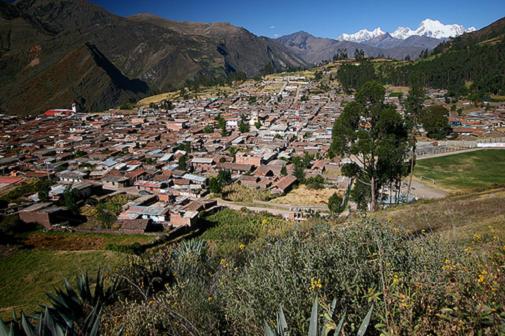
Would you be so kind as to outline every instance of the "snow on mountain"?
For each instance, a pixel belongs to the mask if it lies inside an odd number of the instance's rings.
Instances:
[[[351,34],[345,34],[345,33],[336,38],[338,39],[337,40],[343,41],[360,42],[366,41],[383,35],[386,33],[379,27],[372,31],[366,30],[368,29],[363,29],[355,33]]]
[[[405,39],[411,36],[423,36],[435,38],[440,39],[453,37],[461,35],[466,32],[471,32],[477,30],[474,27],[466,28],[463,26],[458,24],[454,24],[446,25],[437,20],[426,19],[421,22],[419,27],[415,30],[413,30],[407,27],[400,27],[391,34],[394,37],[400,39]]]
[[[446,25],[437,20],[426,19],[421,22],[421,24],[415,31],[408,27],[399,27],[390,35],[394,38],[404,40],[411,36],[424,36],[438,39],[442,39],[461,35],[466,32],[471,32],[477,29],[473,27],[465,28],[464,26],[457,24]],[[370,40],[385,34],[385,33],[381,28],[377,28],[371,31],[364,29],[352,34],[342,34],[336,39],[343,41],[362,42]]]

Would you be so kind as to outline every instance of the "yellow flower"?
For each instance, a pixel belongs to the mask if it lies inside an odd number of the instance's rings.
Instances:
[[[470,254],[470,253],[474,251],[473,250],[471,247],[467,247],[464,249],[465,253]]]
[[[473,236],[473,240],[477,242],[479,242],[481,239],[481,235],[479,234],[474,234]]]
[[[442,267],[443,270],[448,271],[452,271],[456,269],[456,265],[450,260],[446,258],[444,261],[444,265]]]
[[[487,279],[488,272],[486,270],[482,270],[479,275],[478,278],[478,282],[479,284],[483,284],[486,283]]]
[[[310,286],[309,288],[314,291],[318,290],[322,288],[322,284],[320,279],[318,278],[311,278],[310,282]]]
[[[225,268],[229,266],[229,262],[225,259],[223,257],[220,261],[220,265]]]
[[[397,286],[400,282],[400,278],[399,278],[398,274],[394,273],[393,278],[393,286]]]
[[[242,250],[244,250],[246,246],[244,243],[240,243],[239,245],[239,249]]]

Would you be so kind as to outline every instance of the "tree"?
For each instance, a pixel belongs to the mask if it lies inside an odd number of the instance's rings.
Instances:
[[[337,73],[337,78],[344,90],[348,92],[352,89],[357,89],[365,83],[369,81],[376,80],[377,76],[375,72],[374,65],[368,60],[362,60],[359,65],[347,64],[343,64],[339,69]]]
[[[280,172],[282,176],[287,176],[287,174],[288,174],[286,165],[282,166],[282,167]]]
[[[39,200],[43,202],[47,202],[49,199],[49,195],[51,188],[51,184],[50,180],[46,179],[44,179],[40,181],[38,188],[39,188],[38,192],[38,196]]]
[[[116,222],[117,218],[115,214],[109,209],[108,209],[106,204],[104,202],[100,202],[96,207],[97,213],[97,220],[101,222],[102,223],[104,228],[111,228],[112,224]]]
[[[325,179],[320,175],[315,175],[317,176],[310,177],[305,180],[305,185],[310,189],[320,189],[324,188]]]
[[[214,127],[211,125],[209,124],[205,126],[203,130],[203,132],[208,134],[209,133],[213,133],[214,131]]]
[[[221,193],[222,189],[222,185],[217,177],[211,177],[209,181],[209,189],[211,193],[217,194]]]
[[[178,169],[182,170],[186,170],[187,168],[187,156],[185,155],[183,155],[179,157],[178,162]]]
[[[255,127],[258,129],[260,129],[262,125],[261,120],[260,122],[259,120],[255,122]]]
[[[343,199],[337,193],[333,193],[328,200],[328,207],[330,211],[331,214],[337,215],[341,213],[344,209],[343,203]]]
[[[411,149],[410,160],[410,175],[408,185],[407,196],[407,200],[410,194],[413,174],[416,157],[415,154],[416,150],[416,146],[417,140],[416,141],[417,128],[421,116],[423,112],[424,104],[423,106],[426,96],[424,87],[422,87],[419,78],[411,78],[411,87],[407,98],[404,104],[408,125],[411,131],[409,140]]]
[[[357,185],[362,184],[369,187],[368,194],[365,199],[369,204],[369,209],[373,211],[377,209],[377,201],[382,187],[398,180],[405,172],[405,161],[408,150],[408,127],[403,117],[397,112],[395,106],[384,104],[385,88],[377,82],[373,81],[364,84],[357,92],[355,101],[346,105],[342,114],[335,122],[332,135],[333,139],[330,148],[330,157],[337,155],[348,156],[357,161],[343,166],[347,176],[357,180]]]
[[[244,115],[242,115],[239,124],[239,131],[242,133],[246,133],[250,131],[250,126],[246,119]]]
[[[421,120],[428,137],[439,140],[445,139],[447,135],[451,132],[451,128],[449,125],[449,111],[444,107],[439,105],[435,105],[428,108],[424,111],[421,117]]]
[[[218,173],[218,177],[211,177],[209,181],[209,190],[213,193],[218,194],[222,192],[223,187],[232,183],[233,182],[231,174],[232,173],[228,170],[222,170]]]
[[[365,59],[365,53],[363,49],[355,49],[354,56],[355,60],[361,60]]]
[[[76,189],[72,189],[69,185],[65,190],[63,194],[63,201],[66,208],[72,212],[76,212],[78,208],[78,207],[77,203],[79,198],[78,192]]]

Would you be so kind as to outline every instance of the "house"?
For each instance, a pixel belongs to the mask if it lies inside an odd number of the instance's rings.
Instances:
[[[34,224],[38,224],[43,226],[47,229],[53,229],[53,225],[68,221],[71,215],[67,209],[63,207],[56,206],[49,202],[42,203],[37,203],[30,206],[18,212],[20,220],[26,223]]]
[[[67,184],[80,183],[84,181],[88,174],[80,171],[74,171],[66,170],[56,174],[58,178],[59,178],[61,183]]]
[[[117,220],[116,225],[120,227],[118,229],[121,233],[128,234],[140,234],[148,232],[153,232],[158,230],[160,226],[153,225],[152,221],[148,219],[137,219],[129,220],[127,219]]]
[[[217,166],[219,170],[226,170],[230,171],[232,175],[237,174],[245,174],[251,172],[253,168],[253,165],[247,164],[243,164],[227,162],[222,162],[224,163],[219,163]]]
[[[288,192],[294,185],[298,179],[294,176],[289,175],[281,178],[274,184],[272,189],[272,193],[277,194],[284,194]]]
[[[24,180],[23,179],[22,177],[10,176],[0,176],[0,190],[4,188],[9,187],[20,183]]]
[[[215,162],[213,158],[192,158],[191,163],[192,167],[197,171],[206,172],[211,170],[215,164]]]
[[[251,165],[257,167],[261,166],[262,160],[262,156],[258,155],[251,155],[239,152],[235,156],[235,162],[238,164],[244,164]]]
[[[149,191],[147,192],[161,193],[164,188],[165,190],[168,186],[168,183],[165,181],[153,181],[137,180],[134,184],[134,185],[137,189],[138,190]]]
[[[127,177],[119,176],[109,176],[109,175],[102,178],[103,189],[110,190],[116,190],[130,186],[130,181]]]

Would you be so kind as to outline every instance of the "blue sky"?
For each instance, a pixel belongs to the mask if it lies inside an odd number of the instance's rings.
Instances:
[[[421,21],[426,18],[437,19],[446,24],[460,23],[466,27],[473,26],[481,28],[505,15],[505,0],[422,0],[416,1],[406,0],[382,1],[366,0],[355,1],[349,0],[253,0],[101,0],[90,0],[119,15],[126,16],[142,12],[148,12],[170,19],[182,21],[215,22],[228,22],[245,28],[256,34],[274,37],[302,30],[323,37],[335,37],[345,32],[350,33],[363,28],[371,29],[379,26],[386,31],[393,31],[399,26],[406,26],[416,29]]]

